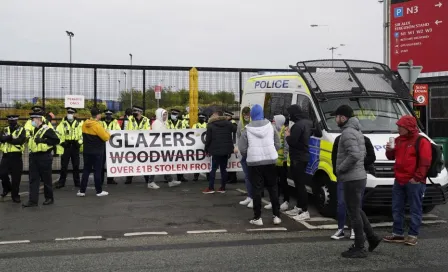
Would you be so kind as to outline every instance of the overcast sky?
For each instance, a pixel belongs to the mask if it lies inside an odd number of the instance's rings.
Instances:
[[[0,60],[42,61],[49,62],[69,62],[69,38],[64,31],[68,30],[74,32],[73,45],[73,63],[129,64],[129,53],[133,54],[133,65],[204,66],[262,68],[284,68],[300,60],[331,58],[331,52],[328,48],[342,43],[347,45],[335,51],[335,57],[363,59],[382,62],[382,5],[375,0],[224,0],[20,0],[0,0]],[[329,27],[311,28],[309,24],[321,24]]]

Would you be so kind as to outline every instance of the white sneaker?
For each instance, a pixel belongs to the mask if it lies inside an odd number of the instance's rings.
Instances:
[[[256,225],[259,226],[263,226],[263,223],[261,218],[260,218],[256,220],[254,219],[250,220],[250,224]]]
[[[264,209],[271,210],[272,208],[272,203],[268,203],[270,204],[264,206]]]
[[[251,200],[247,206],[247,208],[248,208],[252,209],[253,207],[253,201],[251,198]]]
[[[248,197],[244,200],[239,202],[240,206],[241,205],[247,206],[252,200],[252,199]]]
[[[282,221],[279,217],[275,216],[273,218],[273,223],[274,225],[278,225],[281,224]]]
[[[353,240],[355,239],[355,233],[353,229],[351,231],[350,239]]]
[[[309,212],[307,211],[308,212],[303,212],[298,215],[297,215],[292,218],[297,221],[302,221],[309,220],[310,218]]]
[[[172,182],[168,182],[168,186],[170,187],[174,187],[179,186],[181,185],[181,181],[170,181]],[[149,189],[149,185],[148,183],[148,187]],[[158,187],[160,186],[155,185]]]
[[[330,237],[332,238],[331,239],[335,240],[339,240],[345,238],[344,231],[344,229],[338,229],[334,235]]]
[[[282,204],[281,203],[280,209],[281,211],[285,211],[288,210],[289,206],[289,202],[287,201],[286,201]]]
[[[105,191],[100,192],[102,193],[96,194],[99,198],[100,197],[109,195],[109,193]]]
[[[150,182],[152,183],[148,183],[147,188],[150,189],[159,189],[160,187],[154,182]]]
[[[290,210],[285,212],[287,215],[291,216],[295,216],[299,215],[302,211],[303,210],[295,206],[294,208]]]
[[[85,193],[81,193],[79,190],[77,193],[78,198],[79,197],[84,197],[87,195]]]

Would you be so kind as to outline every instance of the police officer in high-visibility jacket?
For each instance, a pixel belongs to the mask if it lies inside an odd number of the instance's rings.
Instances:
[[[206,114],[202,113],[199,113],[198,116],[198,123],[194,124],[192,128],[192,129],[196,129],[207,128],[207,118]],[[199,175],[199,173],[196,173],[195,172],[193,181],[198,181]],[[209,173],[207,173],[207,179],[208,181],[208,177]]]
[[[187,106],[185,110],[186,110],[186,115],[185,113],[182,117],[182,121],[184,124],[186,128],[190,128],[190,122],[189,124],[190,118],[190,113],[189,115],[190,108]]]
[[[42,120],[43,124],[47,125],[52,128],[54,128],[50,122],[45,118],[44,109],[40,106],[33,106],[31,109],[33,113],[42,113]],[[34,130],[34,127],[32,126],[32,122],[33,121],[29,120],[25,123],[24,127],[27,133],[27,136],[28,138],[32,136],[31,134]]]
[[[185,129],[189,128],[183,120],[180,120],[183,118],[179,118],[180,116],[180,111],[175,109],[171,109],[170,113],[170,117],[168,121],[168,128],[171,129]],[[177,174],[177,177],[178,181],[184,182],[188,182],[188,180],[182,175],[184,174]]]
[[[59,180],[56,186],[57,189],[65,187],[66,179],[67,177],[68,165],[71,159],[73,170],[73,178],[75,187],[80,187],[80,175],[79,171],[80,161],[80,149],[83,142],[82,133],[82,127],[83,121],[76,118],[75,115],[77,111],[73,108],[69,107],[65,109],[67,110],[67,115],[62,119],[61,123],[57,126],[56,130],[60,139],[60,144],[64,149],[61,159],[61,170]]]
[[[13,203],[21,203],[19,191],[23,166],[22,156],[26,139],[26,132],[24,128],[18,124],[19,115],[7,115],[8,122],[8,126],[2,130],[0,140],[1,146],[1,150],[3,153],[2,159],[0,165],[0,177],[2,180],[3,192],[0,196],[5,197],[10,192]],[[12,183],[10,182],[9,175],[11,175]]]
[[[224,116],[226,116],[229,121],[235,126],[237,127],[238,126],[237,122],[233,119],[233,113],[229,111],[224,111]],[[230,183],[236,183],[237,181],[237,177],[236,172],[228,172],[228,179],[230,179],[226,182],[229,184]],[[236,143],[236,133],[237,132],[233,133],[233,139],[235,145]]]
[[[133,106],[132,111],[133,111],[132,115],[129,119],[128,124],[126,130],[149,130],[151,129],[150,122],[149,118],[143,116],[143,108],[138,106]],[[127,177],[126,180],[125,184],[131,184],[132,182],[132,175],[131,177]],[[160,188],[159,186],[154,183],[150,183],[155,187],[152,189],[156,189]],[[144,176],[146,183],[150,182],[149,181],[149,176]]]
[[[29,151],[29,173],[30,171],[29,201],[22,206],[25,207],[31,207],[38,206],[40,180],[44,183],[44,192],[45,200],[42,205],[50,205],[54,203],[54,199],[52,185],[52,167],[53,157],[51,153],[52,148],[60,142],[60,141],[54,129],[43,123],[43,112],[34,113],[34,112],[29,114],[31,115],[33,129],[31,138],[28,143]]]
[[[113,119],[113,111],[106,109],[104,113],[105,113],[105,118],[101,122],[101,123],[106,130],[110,133],[110,131],[115,130],[121,130],[121,128],[118,122],[114,117]],[[117,183],[114,179],[113,177],[107,177],[107,184],[112,184],[116,185]],[[102,174],[101,182],[103,185],[104,181],[105,172],[103,169]],[[106,154],[105,154],[103,159],[104,161],[104,165],[106,165]]]

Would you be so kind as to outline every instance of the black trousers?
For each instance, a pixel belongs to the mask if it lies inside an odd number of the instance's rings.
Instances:
[[[73,141],[70,141],[66,142],[66,147],[64,147],[64,152],[61,158],[61,171],[59,180],[59,184],[64,185],[65,185],[66,179],[67,177],[68,165],[70,161],[71,160],[73,168],[73,175],[74,185],[75,185],[79,186],[80,182],[80,173],[79,169],[80,163],[80,146],[77,142]]]
[[[250,179],[252,185],[253,193],[253,203],[254,219],[257,219],[261,217],[261,203],[262,193],[265,186],[268,191],[271,203],[272,203],[272,211],[275,216],[280,216],[280,208],[278,194],[278,186],[275,163],[271,165],[248,166]]]
[[[12,199],[20,199],[19,192],[20,185],[21,181],[21,177],[23,169],[22,152],[13,152],[11,153],[4,153],[0,165],[0,178],[2,179],[3,193],[11,192]],[[11,175],[12,184],[9,177],[9,176]]]
[[[37,204],[39,199],[39,190],[41,179],[44,184],[44,193],[45,199],[54,199],[53,193],[52,176],[52,167],[53,157],[50,151],[43,153],[30,153],[29,158],[30,183],[29,190],[29,201],[33,203]]]
[[[297,207],[301,209],[302,209],[302,211],[306,212],[308,208],[308,194],[305,186],[307,182],[311,177],[310,175],[306,174],[306,168],[308,163],[307,162],[295,161],[291,161],[291,170],[293,181],[294,179],[295,188],[297,192]]]
[[[279,190],[280,188],[282,195],[283,193],[283,201],[288,201],[288,203],[290,199],[289,190],[289,186],[287,180],[287,173],[288,171],[287,164],[285,161],[284,164],[281,166],[276,166],[277,174],[279,181]]]

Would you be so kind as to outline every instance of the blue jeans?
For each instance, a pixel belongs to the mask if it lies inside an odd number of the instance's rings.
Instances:
[[[422,207],[423,199],[426,188],[426,184],[421,183],[415,184],[410,183],[410,182],[405,185],[400,185],[396,180],[393,187],[392,196],[392,213],[394,221],[393,228],[393,234],[399,236],[404,236],[404,230],[403,226],[404,224],[405,214],[406,198],[408,202],[410,207],[410,214],[411,218],[408,235],[413,236],[418,236],[422,220]]]
[[[243,171],[245,175],[245,184],[247,192],[249,198],[253,198],[252,188],[252,184],[250,182],[249,177],[249,173],[247,164],[246,159],[248,158],[243,156],[240,161]]]
[[[337,182],[337,213],[338,225],[338,229],[344,229],[346,221],[346,212],[347,214],[346,206],[344,198],[344,191],[343,182]],[[362,206],[362,201],[364,194],[364,192],[362,192],[361,197],[361,208]]]
[[[209,189],[215,190],[214,189],[214,184],[215,180],[216,172],[218,168],[219,167],[221,174],[221,189],[225,189],[226,183],[228,176],[227,171],[228,155],[224,155],[226,156],[212,156],[212,168],[210,172],[209,181]]]

